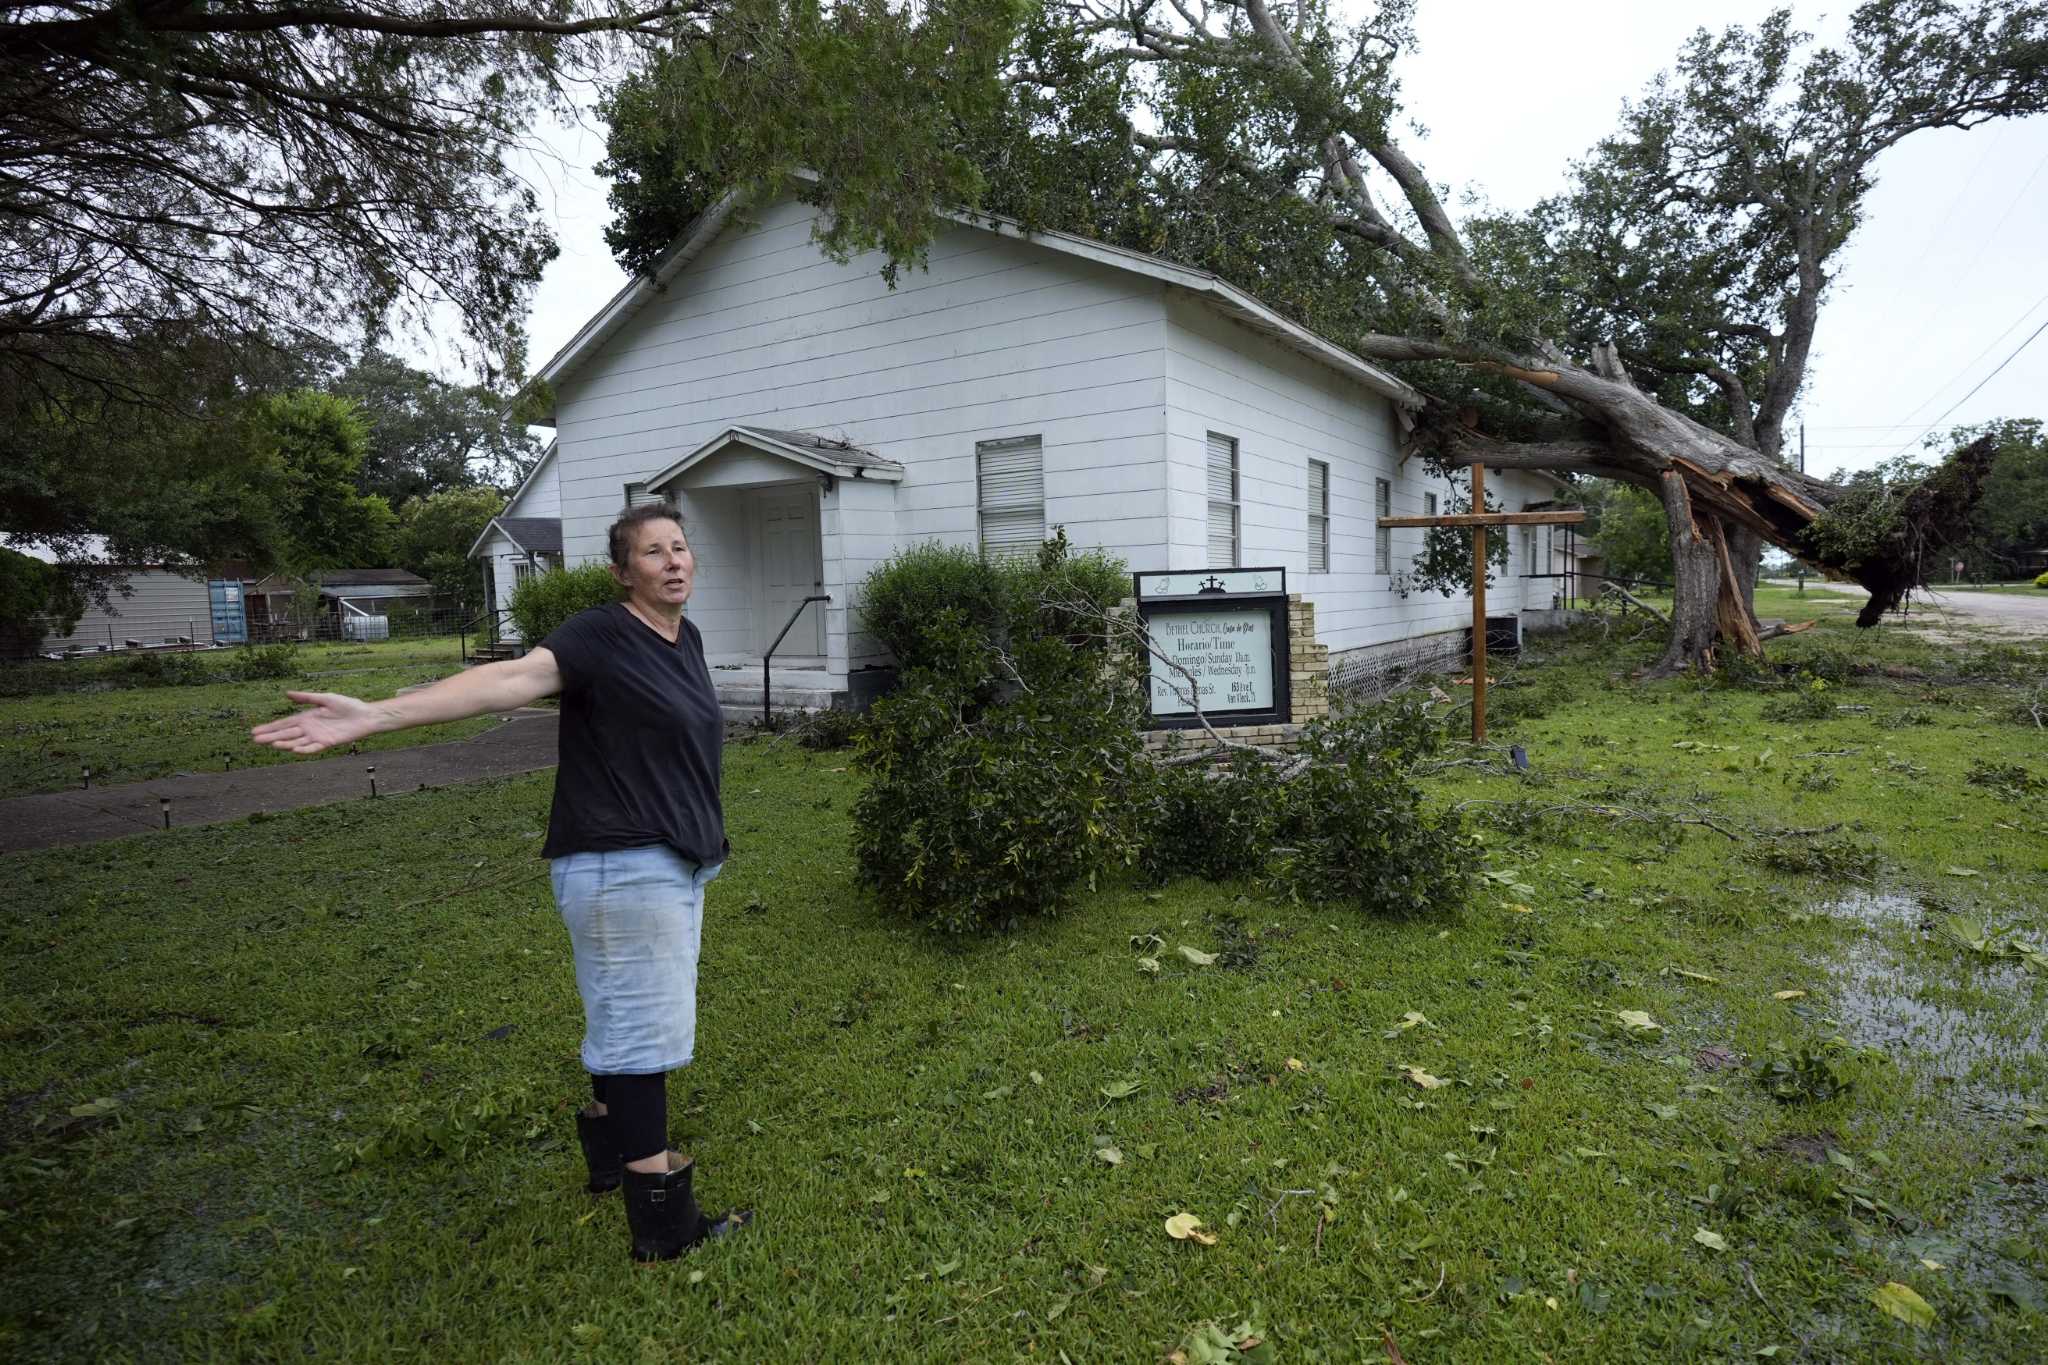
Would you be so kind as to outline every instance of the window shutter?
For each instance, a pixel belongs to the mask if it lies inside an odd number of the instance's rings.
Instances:
[[[976,443],[981,545],[984,555],[993,559],[1035,556],[1045,538],[1042,438],[1037,435]]]
[[[1391,533],[1387,528],[1379,527],[1376,519],[1374,530],[1374,572],[1380,574],[1391,574]],[[1391,516],[1391,485],[1387,479],[1375,479],[1375,519]]]
[[[1237,565],[1240,544],[1238,493],[1239,489],[1238,444],[1235,438],[1211,432],[1207,438],[1207,490],[1209,502],[1208,535],[1208,567],[1233,567]]]
[[[1311,572],[1327,572],[1329,568],[1329,466],[1324,461],[1310,460],[1308,466],[1308,567]]]

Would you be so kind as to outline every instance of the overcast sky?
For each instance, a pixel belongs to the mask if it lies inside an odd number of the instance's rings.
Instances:
[[[1969,133],[1939,131],[1917,135],[1882,159],[1865,223],[1844,255],[1820,324],[1813,367],[1802,403],[1810,470],[1860,469],[1916,444],[1924,429],[2010,416],[2048,417],[2048,334],[2044,334],[1966,401],[1943,415],[2048,319],[2048,117],[1997,123]],[[1569,160],[1616,127],[1620,104],[1673,59],[1694,28],[1754,23],[1773,6],[1756,0],[1600,7],[1597,22],[1560,23],[1557,8],[1494,0],[1423,0],[1419,49],[1400,67],[1408,115],[1428,128],[1411,149],[1435,180],[1482,193],[1496,206],[1522,209],[1563,186]],[[549,132],[560,163],[537,167],[535,178],[555,222],[562,253],[544,275],[529,323],[532,365],[544,363],[625,281],[602,241],[609,214],[605,184],[590,169],[603,154],[601,128]],[[1839,32],[1846,6],[1793,5],[1800,24],[1826,37]]]

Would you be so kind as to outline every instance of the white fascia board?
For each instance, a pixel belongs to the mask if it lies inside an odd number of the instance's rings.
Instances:
[[[948,221],[1034,244],[1113,269],[1149,278],[1196,295],[1217,310],[1338,371],[1407,411],[1420,410],[1426,401],[1421,393],[1395,376],[1279,314],[1244,291],[1214,275],[1141,253],[1055,230],[1028,231],[1016,219],[963,209],[940,209],[937,214]],[[739,206],[742,195],[731,191],[691,225],[650,276],[638,277],[627,285],[538,372],[535,381],[556,385],[613,335],[719,236]],[[789,179],[810,184],[819,179],[813,172],[797,171]]]
[[[557,384],[606,342],[721,234],[742,199],[738,191],[724,196],[694,222],[649,275],[634,277],[541,368],[521,393],[531,389],[534,383]],[[555,416],[551,411],[546,417],[550,424]]]
[[[495,535],[501,536],[522,554],[531,557],[533,553],[520,543],[507,527],[503,526],[498,518],[494,517],[483,530],[466,555],[465,559],[476,559],[487,541]]]
[[[712,454],[730,445],[736,444],[791,462],[808,469],[842,478],[876,482],[899,483],[904,475],[901,467],[888,468],[834,461],[826,452],[790,445],[745,428],[729,428],[669,466],[638,481],[651,490],[671,482]]]

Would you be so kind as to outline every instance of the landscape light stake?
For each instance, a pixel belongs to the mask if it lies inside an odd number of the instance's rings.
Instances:
[[[366,771],[369,776],[370,790],[371,797],[374,798],[378,795],[375,775],[376,769],[374,765],[370,765],[366,767]]]
[[[160,813],[162,820],[162,827],[167,831],[170,827],[170,801],[168,797],[159,796]]]
[[[82,769],[83,785],[84,789],[89,790],[91,781],[91,770],[89,766],[84,766]]]

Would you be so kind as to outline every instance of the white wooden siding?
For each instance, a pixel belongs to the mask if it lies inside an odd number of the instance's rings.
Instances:
[[[557,518],[561,515],[559,459],[551,456],[543,458],[543,462],[502,515],[509,517]]]
[[[570,563],[599,557],[625,482],[646,477],[734,424],[803,430],[841,437],[907,466],[900,486],[842,479],[820,504],[828,579],[843,574],[827,623],[828,653],[837,669],[872,652],[866,642],[848,639],[848,589],[895,546],[933,537],[971,546],[976,538],[976,442],[1035,434],[1043,440],[1047,526],[1064,525],[1076,546],[1103,548],[1133,561],[1157,559],[1164,529],[1164,309],[1158,285],[966,227],[947,231],[932,246],[929,270],[906,270],[891,291],[874,255],[835,265],[811,241],[813,210],[787,201],[730,230],[557,389],[558,453],[565,552]],[[684,506],[701,567],[691,612],[713,653],[744,653],[745,517],[701,490]]]
[[[784,201],[730,229],[557,388],[559,497],[568,562],[599,558],[625,483],[645,478],[735,424],[835,435],[904,465],[899,485],[841,478],[819,492],[830,668],[837,673],[879,658],[878,646],[859,635],[855,591],[869,570],[899,547],[924,540],[977,544],[976,442],[1036,435],[1042,443],[1047,529],[1063,525],[1076,546],[1105,548],[1139,570],[1201,567],[1207,560],[1206,440],[1211,431],[1239,442],[1239,563],[1287,565],[1319,607],[1319,635],[1335,652],[1468,625],[1469,602],[1395,590],[1421,545],[1422,531],[1393,532],[1390,575],[1372,573],[1373,479],[1389,479],[1393,514],[1420,515],[1425,491],[1445,492],[1414,459],[1402,466],[1391,405],[1343,377],[1141,277],[963,226],[940,234],[925,270],[906,270],[893,291],[881,280],[875,255],[835,265],[812,241],[813,210]],[[680,497],[700,566],[691,613],[714,655],[749,651],[747,490],[698,487]],[[1307,460],[1328,465],[1329,572],[1307,576]],[[1509,506],[1548,495],[1532,479],[1500,474],[1491,485]],[[1490,599],[1502,614],[1519,609],[1521,580],[1503,579]]]
[[[1470,626],[1470,597],[1410,591],[1404,599],[1393,585],[1422,549],[1422,530],[1391,531],[1389,576],[1373,573],[1374,478],[1389,480],[1392,516],[1422,516],[1425,492],[1446,493],[1445,481],[1427,476],[1419,456],[1402,465],[1392,405],[1319,366],[1186,300],[1167,300],[1168,562],[1133,567],[1198,568],[1207,562],[1207,432],[1235,435],[1239,442],[1242,565],[1288,567],[1291,588],[1302,591],[1317,604],[1318,635],[1335,652]],[[1312,458],[1329,466],[1330,535],[1329,572],[1308,576],[1307,463]],[[1496,474],[1489,486],[1509,505],[1546,495],[1527,475]],[[1508,614],[1520,610],[1521,580],[1502,576],[1489,590],[1489,613]]]

